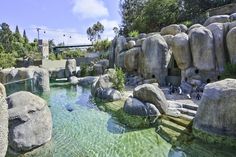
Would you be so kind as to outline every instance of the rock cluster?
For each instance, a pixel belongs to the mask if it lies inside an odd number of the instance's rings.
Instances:
[[[124,68],[128,73],[137,75],[145,79],[157,79],[158,83],[162,86],[167,84],[167,78],[171,73],[171,64],[175,61],[179,70],[181,71],[181,81],[193,86],[197,84],[201,86],[207,83],[219,80],[219,77],[224,70],[224,66],[228,63],[236,64],[236,49],[235,45],[236,35],[236,27],[235,14],[230,15],[219,15],[208,18],[204,24],[205,25],[196,24],[188,28],[182,24],[178,25],[174,24],[163,28],[160,33],[141,34],[138,38],[126,38],[122,36],[117,37],[113,40],[110,55],[110,65],[115,65]]]
[[[45,92],[50,91],[49,78],[49,72],[45,69],[34,66],[30,66],[32,67],[24,68],[12,68],[0,70],[0,82],[4,84],[5,83],[13,82],[15,81],[29,79],[33,79],[34,87],[39,91]]]

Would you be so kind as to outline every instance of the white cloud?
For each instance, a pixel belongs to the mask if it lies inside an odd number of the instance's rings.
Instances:
[[[105,29],[103,34],[102,35],[103,38],[109,38],[107,39],[111,40],[113,39],[115,35],[113,29],[114,27],[118,27],[119,28],[118,22],[114,20],[110,20],[104,19],[100,21],[104,26]]]
[[[103,1],[101,0],[73,0],[73,10],[72,10],[75,15],[81,18],[81,17],[86,19],[87,18],[97,18],[102,17],[109,16],[109,14],[108,10],[105,6]]]
[[[63,43],[64,41],[65,45],[85,44],[90,44],[90,42],[88,39],[86,34],[82,34],[76,31],[76,29],[70,28],[66,28],[60,29],[62,28],[52,29],[45,26],[31,26],[32,30],[30,33],[31,37],[30,35],[31,40],[32,40],[37,37],[37,33],[36,28],[41,28],[40,33],[40,38],[42,39],[49,40],[53,39],[56,44]]]

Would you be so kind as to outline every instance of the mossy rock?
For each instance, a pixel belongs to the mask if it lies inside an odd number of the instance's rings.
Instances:
[[[98,108],[102,110],[110,113],[117,118],[119,122],[129,127],[134,129],[141,128],[146,128],[150,127],[150,122],[148,118],[149,117],[132,116],[125,113],[123,109],[125,100],[121,100],[112,102],[101,101],[103,100],[96,98],[95,101],[98,107]]]
[[[193,128],[193,132],[194,136],[204,141],[205,142],[215,144],[221,144],[229,146],[236,147],[236,137],[232,137],[220,135],[206,132],[203,131],[195,128]]]

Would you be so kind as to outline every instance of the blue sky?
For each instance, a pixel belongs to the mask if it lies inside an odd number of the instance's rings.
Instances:
[[[57,43],[64,42],[68,44],[88,43],[86,32],[87,28],[98,21],[101,21],[105,28],[105,30],[102,37],[111,39],[114,35],[112,28],[119,25],[121,21],[121,18],[119,14],[119,0],[0,0],[0,23],[5,22],[10,25],[12,30],[15,30],[15,27],[17,24],[22,32],[25,28],[28,37],[32,40],[37,37],[37,33],[36,28],[41,28],[40,37],[44,39],[53,39]]]

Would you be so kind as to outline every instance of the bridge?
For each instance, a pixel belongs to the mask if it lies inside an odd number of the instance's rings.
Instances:
[[[55,46],[53,47],[53,51],[56,51],[58,49],[73,48],[88,48],[94,46],[91,44],[81,44],[79,45],[69,45]]]

